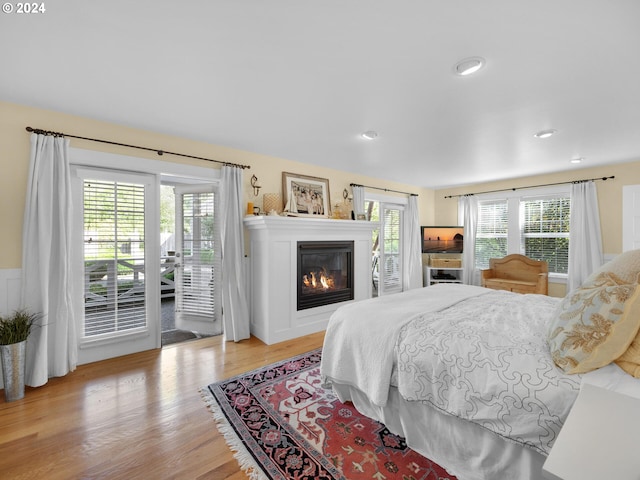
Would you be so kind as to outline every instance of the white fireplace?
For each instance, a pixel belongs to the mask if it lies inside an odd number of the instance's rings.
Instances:
[[[369,298],[372,294],[372,262],[371,241],[373,225],[366,221],[360,221],[271,216],[247,216],[244,221],[250,246],[248,279],[249,289],[248,296],[251,321],[251,333],[267,344],[271,344],[325,330],[330,316],[340,305]],[[353,299],[310,308],[298,309],[299,276],[298,271],[298,245],[305,242],[353,243],[352,262],[352,281]]]

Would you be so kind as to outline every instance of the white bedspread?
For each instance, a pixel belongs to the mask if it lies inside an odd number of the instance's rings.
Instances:
[[[547,323],[560,299],[539,295],[524,295],[464,285],[441,284],[346,305],[336,311],[329,322],[323,349],[321,371],[324,385],[334,382],[353,386],[364,392],[373,404],[381,407],[386,405],[390,385],[397,386],[401,396],[411,402],[422,402],[443,412],[475,423],[503,437],[547,455],[579,391],[581,375],[566,375],[552,363],[546,342]]]
[[[379,406],[384,406],[387,400],[391,377],[395,362],[394,349],[401,327],[415,318],[429,312],[436,312],[471,297],[487,294],[488,290],[480,287],[461,285],[440,284],[392,295],[375,298],[342,306],[332,315],[325,336],[321,367],[321,373],[324,385],[328,387],[332,380],[354,386],[366,393],[373,403]]]
[[[416,318],[403,326],[397,343],[398,369],[397,381],[400,395],[407,400],[427,403],[447,413],[478,424],[504,437],[534,449],[543,454],[548,454],[577,396],[580,385],[581,375],[567,375],[555,366],[550,356],[546,340],[547,324],[557,305],[559,299],[540,295],[525,295],[493,290],[490,294],[469,299],[460,303],[456,307]]]

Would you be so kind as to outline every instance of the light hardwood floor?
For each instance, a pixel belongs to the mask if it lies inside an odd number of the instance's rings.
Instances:
[[[223,479],[244,480],[248,477],[241,472],[200,395],[199,388],[209,384],[322,346],[324,331],[301,338],[269,346],[254,338],[239,343],[223,342],[222,337],[211,337],[168,346],[164,348],[81,366],[65,377],[51,379],[47,385],[37,388],[27,388],[24,400],[7,403],[0,392],[0,479]]]

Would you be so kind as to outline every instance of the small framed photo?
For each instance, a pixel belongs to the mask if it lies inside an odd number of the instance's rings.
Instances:
[[[366,214],[357,214],[356,216],[356,220],[365,220],[366,222],[367,218]]]
[[[287,172],[283,172],[282,176],[283,186],[283,194],[286,203],[285,210],[289,215],[295,216],[324,218],[331,217],[330,204],[329,181],[326,179]]]

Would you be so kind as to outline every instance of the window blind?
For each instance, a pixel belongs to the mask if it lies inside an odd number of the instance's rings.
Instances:
[[[383,204],[383,236],[382,261],[381,268],[384,270],[383,281],[384,286],[383,291],[389,293],[402,290],[401,265],[401,245],[400,240],[401,218],[401,211],[397,207],[389,206]]]
[[[493,201],[479,202],[478,207],[478,219],[475,248],[476,268],[481,269],[485,269],[489,267],[489,258],[501,258],[507,255],[508,237],[508,208],[507,199]]]
[[[489,267],[489,258],[501,258],[511,253],[520,253],[532,259],[546,261],[549,266],[549,272],[566,274],[568,269],[569,232],[570,218],[570,196],[568,192],[533,196],[486,200],[478,203],[478,221],[475,250],[476,254],[476,268],[483,269]]]
[[[84,213],[85,315],[83,333],[83,337],[114,336],[124,331],[146,327],[144,246],[145,238],[145,189],[144,185],[112,181],[94,180],[85,180],[83,185]]]
[[[548,263],[550,272],[561,273],[568,273],[569,230],[570,220],[570,197],[547,197],[543,198],[524,199],[521,203],[521,207],[523,214],[522,240],[524,248],[524,254],[532,259],[543,260]]]
[[[215,232],[218,226],[215,208],[216,196],[212,191],[202,193],[184,193],[182,197],[183,210],[182,269],[181,283],[178,287],[181,294],[177,296],[176,311],[188,314],[203,315],[215,320],[216,312],[216,304],[219,293],[215,274],[220,271],[220,249],[216,242]]]

